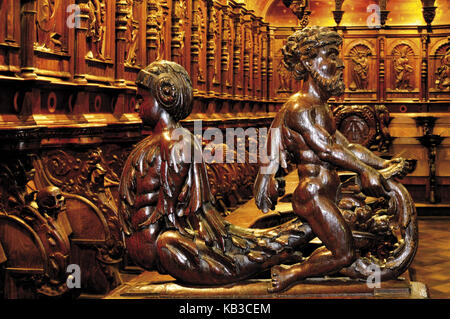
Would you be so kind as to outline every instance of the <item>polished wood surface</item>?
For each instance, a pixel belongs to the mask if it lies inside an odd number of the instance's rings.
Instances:
[[[427,285],[430,298],[445,299],[450,299],[450,235],[449,231],[450,223],[450,219],[445,217],[441,218],[430,218],[419,219],[419,233],[420,239],[418,251],[410,269],[413,280],[423,282]]]
[[[117,217],[117,183],[125,161],[133,145],[149,134],[136,113],[136,75],[142,67],[155,60],[163,58],[179,62],[191,75],[194,88],[194,110],[182,124],[193,132],[195,119],[203,120],[202,134],[210,127],[220,128],[224,134],[227,128],[265,128],[269,126],[277,110],[299,85],[289,77],[281,61],[281,48],[289,35],[298,28],[296,18],[281,1],[173,0],[0,0],[0,74],[0,147],[2,151],[1,216],[10,215],[31,204],[32,215],[42,222],[41,227],[55,227],[55,236],[70,243],[70,257],[61,246],[52,252],[50,238],[33,234],[32,218],[25,213],[20,222],[25,226],[17,243],[34,242],[33,255],[42,257],[39,263],[53,263],[52,254],[68,256],[55,262],[61,270],[71,260],[87,268],[83,289],[95,293],[106,293],[120,283],[117,273],[120,267],[128,268]],[[385,106],[391,115],[384,132],[378,121],[374,146],[389,156],[404,153],[417,159],[417,169],[402,180],[415,200],[433,214],[433,207],[439,208],[439,214],[449,215],[446,203],[450,202],[450,176],[448,156],[449,118],[449,29],[444,2],[427,1],[410,6],[411,0],[398,5],[392,0],[382,12],[383,28],[369,28],[358,20],[368,15],[366,4],[336,1],[307,1],[314,10],[309,16],[309,25],[331,23],[343,38],[344,81],[347,85],[343,100],[329,100],[336,108]],[[242,164],[207,167],[208,176],[215,186],[212,190],[221,203],[224,216],[249,198],[255,172],[251,168],[242,173]],[[49,186],[59,186],[66,200],[66,216],[72,231],[64,230],[36,209],[35,194]],[[430,147],[416,139],[424,133],[414,120],[416,116],[432,116],[437,119],[433,134],[444,138],[440,145]],[[367,137],[373,137],[373,123],[361,112],[356,112],[356,117],[346,116],[340,124],[349,131],[353,120],[361,121],[360,132],[368,131]],[[20,177],[14,163],[22,161],[23,157],[32,158],[33,176]],[[10,284],[12,295],[36,297],[38,288],[45,280],[25,292]],[[0,265],[7,269],[9,251],[6,243],[0,249]],[[14,224],[5,218],[5,240],[14,245],[8,230]],[[42,266],[29,267],[29,277]],[[46,292],[60,296],[63,289]],[[59,271],[46,274],[49,279]],[[380,137],[393,137],[385,142]],[[398,23],[403,16],[406,22]]]

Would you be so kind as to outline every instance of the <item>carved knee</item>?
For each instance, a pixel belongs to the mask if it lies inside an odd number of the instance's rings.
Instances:
[[[350,265],[355,259],[356,258],[355,254],[354,249],[350,249],[339,255],[337,257],[338,262],[341,267],[345,267]]]

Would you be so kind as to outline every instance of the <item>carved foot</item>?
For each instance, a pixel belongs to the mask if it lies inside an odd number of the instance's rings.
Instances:
[[[292,268],[291,267],[280,265],[276,265],[271,268],[271,285],[268,289],[268,292],[272,293],[277,292],[281,292],[285,290],[294,284],[297,280]]]

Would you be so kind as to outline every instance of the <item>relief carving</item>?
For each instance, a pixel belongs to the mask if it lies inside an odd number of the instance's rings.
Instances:
[[[352,67],[351,71],[352,79],[350,86],[349,84],[349,89],[353,91],[356,90],[367,90],[368,88],[369,59],[368,57],[371,55],[371,51],[367,46],[363,45],[357,45],[351,49],[350,54],[352,62]]]
[[[134,13],[135,3],[141,2],[142,0],[138,1],[134,0],[126,0],[126,21],[127,19],[125,36],[126,38],[125,61],[125,65],[132,66],[136,64],[136,58],[137,42],[139,30],[139,22],[134,19]]]
[[[183,64],[184,59],[184,55],[183,51],[185,42],[185,27],[187,16],[187,5],[185,0],[180,0],[178,1],[174,1],[173,5],[174,5],[173,17],[172,18],[173,22],[172,31],[173,29],[172,48],[172,54],[178,58],[179,62]]]
[[[0,281],[4,285],[0,289],[2,295],[8,299],[50,297],[56,297],[76,292],[68,290],[66,269],[69,263],[70,245],[68,237],[71,233],[71,228],[65,214],[65,201],[60,189],[54,186],[36,190],[31,181],[35,174],[31,158],[16,158],[12,157],[8,159],[3,158],[0,167],[0,189],[1,193],[0,212],[0,245],[2,252],[0,260],[5,280]],[[23,267],[25,259],[28,267]]]
[[[436,88],[440,90],[445,90],[449,91],[450,89],[450,44],[446,49],[445,54],[441,59],[440,64],[441,62],[441,64],[437,70]]]
[[[61,36],[60,34],[56,32],[56,19],[57,13],[60,8],[60,0],[38,0],[37,21],[37,40],[38,48],[42,50],[48,50],[55,49],[56,47],[60,48],[62,44],[60,40]]]
[[[165,59],[166,35],[167,22],[168,14],[166,11],[167,5],[167,1],[161,1],[153,3],[157,9],[153,15],[149,15],[149,19],[156,21],[156,37],[157,55],[156,60]]]
[[[400,44],[395,47],[392,52],[393,58],[393,69],[395,77],[394,88],[397,90],[412,90],[414,87],[411,78],[413,74],[413,68],[411,64],[411,61],[413,58],[414,53],[410,46],[406,44]]]
[[[88,30],[87,34],[88,52],[86,55],[87,58],[94,59],[105,60],[105,47],[106,19],[106,4],[104,0],[89,0],[88,5]]]
[[[204,40],[206,35],[205,14],[201,5],[199,4],[198,3],[197,9],[194,13],[193,18],[193,25],[198,26],[198,48],[199,56],[201,56],[204,48]],[[203,64],[203,59],[199,57],[198,62],[198,71],[197,80],[201,82],[204,82],[204,72],[205,68]]]

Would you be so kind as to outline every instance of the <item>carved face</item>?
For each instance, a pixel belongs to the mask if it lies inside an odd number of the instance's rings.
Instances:
[[[37,195],[37,203],[40,210],[44,210],[48,214],[53,215],[53,218],[63,208],[65,203],[65,199],[62,193],[60,188],[53,186],[49,186],[39,191]]]
[[[340,59],[338,47],[334,45],[326,45],[328,46],[321,47],[317,49],[317,55],[313,58],[306,61],[306,65],[312,77],[318,84],[321,89],[333,96],[338,96],[344,94],[345,86],[343,79],[343,73],[344,65],[342,60]]]
[[[138,87],[137,94],[137,99],[138,103],[136,105],[136,110],[144,123],[145,124],[154,127],[157,123],[159,119],[161,114],[161,110],[157,102],[153,96],[152,96],[148,90]]]

